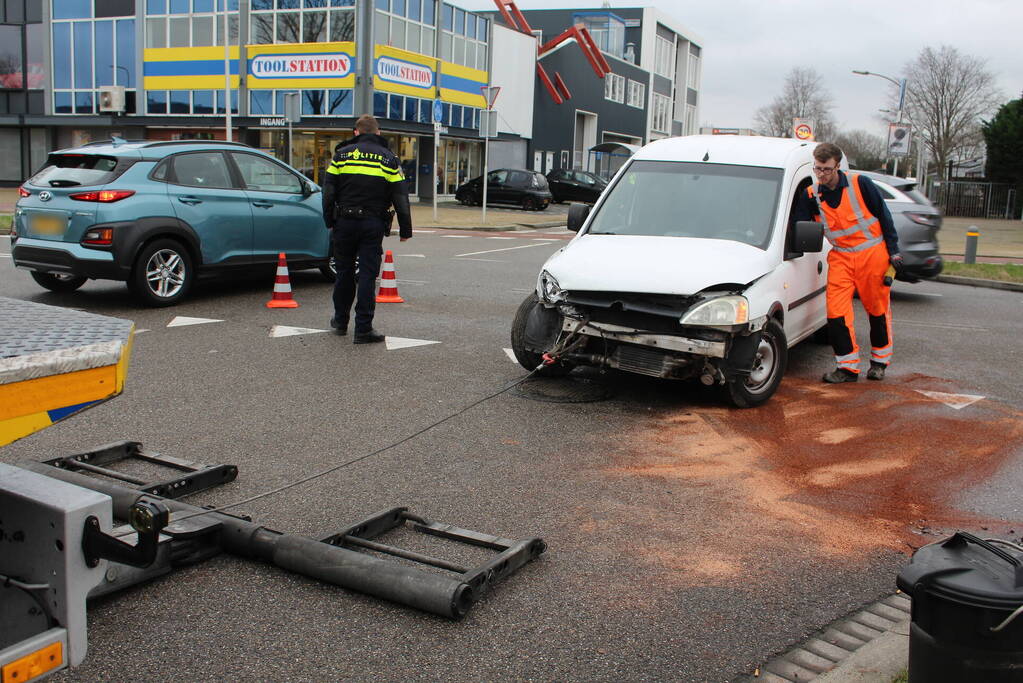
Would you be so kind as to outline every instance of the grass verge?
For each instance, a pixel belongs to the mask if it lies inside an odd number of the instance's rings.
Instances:
[[[903,671],[897,676],[893,679],[891,683],[908,683],[908,671]]]
[[[946,261],[941,274],[956,276],[994,280],[1015,283],[1023,283],[1023,265],[1015,264],[992,264],[984,263],[966,264],[958,262]]]

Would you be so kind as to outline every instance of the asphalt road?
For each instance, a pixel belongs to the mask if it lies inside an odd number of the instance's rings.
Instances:
[[[451,622],[226,555],[91,604],[88,658],[54,681],[223,680],[481,681],[496,680],[728,681],[833,620],[894,590],[894,577],[913,549],[959,527],[1012,538],[1022,530],[1017,490],[1023,476],[1019,320],[1023,294],[936,283],[897,286],[894,295],[895,362],[885,382],[824,387],[818,377],[830,367],[830,348],[807,343],[794,348],[781,392],[760,410],[732,411],[701,387],[612,374],[583,373],[611,393],[606,401],[568,404],[533,401],[513,388],[461,413],[465,407],[524,376],[507,355],[510,320],[545,258],[563,244],[564,233],[475,234],[439,231],[392,243],[403,304],[379,304],[376,326],[391,337],[437,343],[356,346],[327,332],[272,338],[274,325],[327,329],[331,289],[315,272],[291,273],[298,310],[267,310],[271,279],[203,283],[189,300],[172,309],[137,309],[120,283],[91,282],[72,295],[46,293],[10,264],[8,239],[0,237],[0,295],[134,319],[138,330],[126,390],[119,398],[4,448],[0,461],[39,460],[129,438],[167,455],[240,466],[238,481],[189,499],[195,504],[226,505],[384,447],[450,417],[409,442],[301,486],[249,503],[242,510],[269,527],[320,538],[386,507],[401,505],[432,519],[511,538],[542,536],[550,550],[495,589],[460,622]],[[177,315],[222,321],[167,327]],[[983,397],[957,410],[945,393]],[[458,557],[461,551],[442,545],[430,554]]]

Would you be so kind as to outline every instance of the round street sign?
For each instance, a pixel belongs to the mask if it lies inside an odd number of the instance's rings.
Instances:
[[[438,99],[434,101],[433,112],[433,118],[434,122],[438,123],[442,122],[443,116],[443,105],[442,101]]]
[[[795,128],[795,132],[796,138],[802,140],[806,140],[812,138],[812,130],[810,126],[806,124],[800,124]]]

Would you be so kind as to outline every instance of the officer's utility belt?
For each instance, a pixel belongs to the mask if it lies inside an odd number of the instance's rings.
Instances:
[[[384,210],[366,207],[352,206],[344,206],[340,208],[340,216],[343,218],[352,219],[375,218],[386,218],[388,213]]]

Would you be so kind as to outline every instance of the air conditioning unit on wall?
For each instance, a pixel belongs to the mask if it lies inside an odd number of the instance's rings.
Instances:
[[[104,86],[99,89],[99,112],[113,112],[120,113],[125,111],[125,90],[124,86]]]

